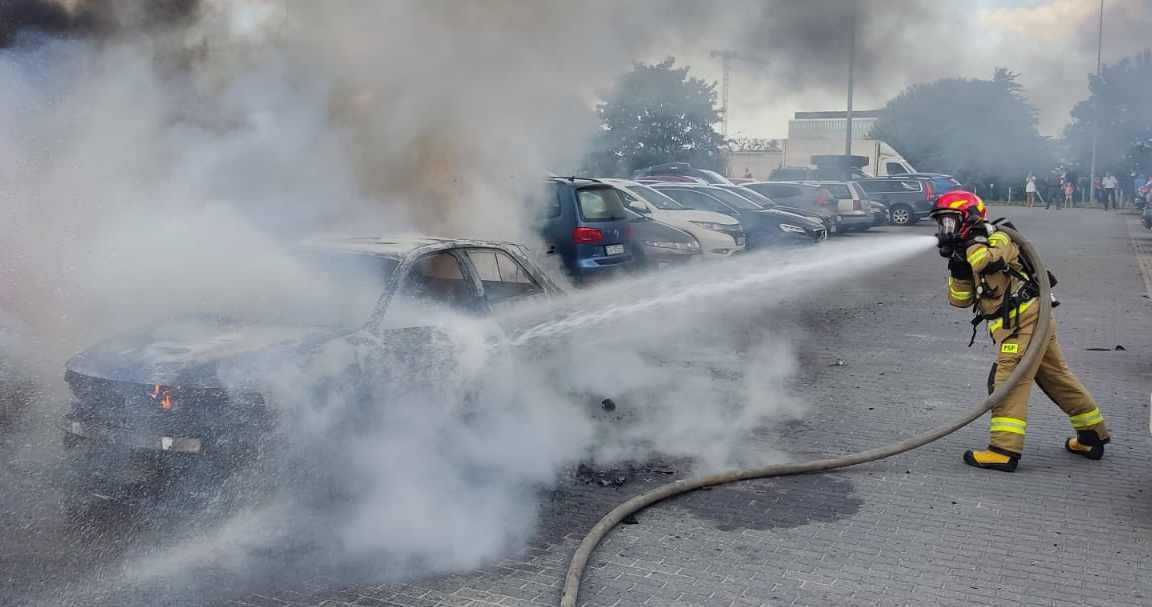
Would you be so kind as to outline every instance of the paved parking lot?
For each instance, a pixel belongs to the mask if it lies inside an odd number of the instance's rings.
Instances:
[[[1069,429],[1056,408],[1036,391],[1021,470],[1014,475],[975,470],[960,463],[962,451],[986,444],[986,425],[983,421],[908,455],[831,474],[747,482],[695,493],[651,508],[612,533],[593,558],[581,597],[588,607],[630,606],[1083,604],[1088,605],[1144,605],[1152,603],[1152,472],[1148,429],[1152,344],[1152,303],[1146,281],[1152,237],[1129,216],[1094,210],[1054,210],[1001,208],[1036,245],[1060,280],[1059,336],[1073,367],[1097,397],[1115,435],[1107,459],[1098,463],[1075,458],[1061,448]],[[800,371],[794,388],[811,406],[804,420],[757,434],[765,447],[783,451],[795,459],[850,452],[902,438],[952,418],[979,399],[993,352],[985,338],[968,350],[968,314],[945,305],[943,263],[934,253],[902,265],[875,270],[764,323],[801,326]],[[682,474],[683,467],[665,463],[633,470],[623,487],[604,487],[576,476],[541,497],[541,525],[531,544],[478,571],[390,584],[384,572],[357,572],[353,579],[317,564],[293,563],[292,574],[237,581],[225,577],[210,602],[229,605],[368,606],[540,606],[557,604],[567,561],[585,531],[618,501]],[[117,558],[115,538],[63,544],[50,519],[7,514],[0,554],[0,591],[22,600],[48,595],[77,570],[92,575],[94,558]],[[28,513],[28,502],[55,499],[45,480],[26,473],[27,449],[3,443],[2,506]],[[91,598],[90,602],[160,604],[113,593]],[[928,224],[907,229],[930,233]]]

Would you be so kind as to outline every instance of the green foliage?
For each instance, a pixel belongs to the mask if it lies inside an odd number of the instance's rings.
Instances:
[[[657,64],[636,64],[633,70],[618,79],[609,96],[596,107],[603,128],[588,160],[588,171],[600,176],[629,175],[635,170],[659,163],[670,162],[689,162],[695,167],[717,169],[723,166],[719,150],[724,138],[712,127],[721,120],[717,104],[716,85],[688,75],[688,67],[674,67],[675,59],[669,58]]]
[[[873,135],[889,144],[921,171],[949,173],[970,187],[980,186],[982,192],[990,182],[1004,192],[1009,184],[1021,187],[1027,174],[1048,172],[1055,163],[1051,142],[1038,133],[1036,110],[1024,96],[1016,74],[998,67],[992,80],[966,79],[945,79],[913,85],[887,104],[873,129]]]
[[[1115,64],[1105,66],[1099,78],[1094,75],[1090,77],[1090,97],[1077,104],[1072,111],[1073,122],[1065,129],[1065,137],[1072,156],[1086,170],[1090,162],[1094,108],[1098,108],[1099,126],[1097,149],[1097,175],[1109,172],[1119,175],[1134,169],[1146,173],[1152,170],[1152,53],[1146,52],[1126,58]]]

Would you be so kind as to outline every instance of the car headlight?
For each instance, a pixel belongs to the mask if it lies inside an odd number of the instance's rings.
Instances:
[[[727,233],[739,230],[739,224],[727,224],[703,221],[692,221],[690,222],[707,230]]]
[[[802,227],[790,224],[779,224],[779,227],[782,231],[789,232],[799,233],[803,234],[807,231]]]
[[[671,241],[651,241],[645,240],[643,244],[650,247],[668,249],[687,252],[695,252],[700,250],[700,244],[696,241],[685,242]]]

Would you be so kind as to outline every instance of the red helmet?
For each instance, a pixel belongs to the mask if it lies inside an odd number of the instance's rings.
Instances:
[[[967,238],[972,226],[987,219],[987,208],[981,198],[974,193],[962,190],[954,190],[940,195],[936,200],[934,207],[930,214],[939,224],[941,234],[957,234],[963,238]]]
[[[963,216],[966,221],[972,223],[986,220],[987,216],[986,206],[981,198],[972,192],[961,190],[954,190],[942,194],[938,197],[930,214],[934,217],[941,214],[956,213]]]

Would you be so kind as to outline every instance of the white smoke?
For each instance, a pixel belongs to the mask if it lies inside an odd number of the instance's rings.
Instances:
[[[285,252],[285,244],[310,232],[381,233],[414,231],[535,242],[523,200],[537,189],[549,168],[573,166],[595,126],[589,97],[652,42],[672,34],[701,13],[686,2],[674,25],[653,18],[660,4],[404,1],[380,3],[298,1],[206,3],[190,26],[89,41],[55,42],[0,51],[0,122],[11,130],[0,142],[0,310],[21,325],[16,355],[47,378],[60,377],[64,358],[97,340],[155,320],[219,310],[247,318],[275,315],[281,300],[319,306],[342,296],[315,282]],[[267,463],[250,478],[271,496],[224,523],[123,563],[122,571],[91,587],[87,580],[47,601],[90,605],[88,592],[116,594],[117,586],[188,584],[199,568],[216,567],[243,574],[286,543],[304,543],[337,565],[378,567],[389,576],[466,569],[496,557],[533,536],[537,494],[579,461],[606,463],[657,457],[694,459],[699,471],[782,457],[748,450],[748,429],[789,418],[802,406],[786,391],[793,358],[779,331],[754,317],[780,299],[779,277],[793,294],[859,270],[838,261],[862,253],[826,247],[818,254],[746,258],[718,271],[709,268],[595,291],[506,318],[502,329],[428,311],[392,322],[439,328],[335,341],[303,357],[276,357],[225,370],[225,383],[258,381],[280,420],[275,432],[283,459]],[[618,399],[623,423],[613,424],[595,412],[604,397]],[[574,321],[562,332],[542,328],[558,316]],[[517,341],[518,329],[549,334],[548,339]],[[35,415],[54,420],[60,405],[43,404]],[[889,260],[913,253],[917,247],[895,247]]]

